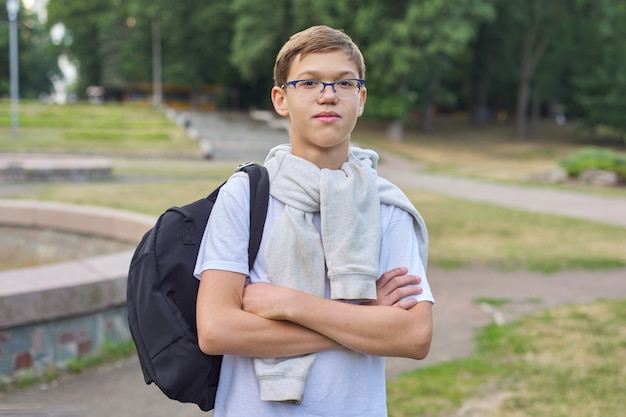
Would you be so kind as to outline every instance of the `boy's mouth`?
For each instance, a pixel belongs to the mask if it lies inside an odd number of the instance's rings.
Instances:
[[[340,119],[340,117],[337,113],[333,112],[322,112],[315,115],[314,118],[322,122],[333,122],[339,119]]]

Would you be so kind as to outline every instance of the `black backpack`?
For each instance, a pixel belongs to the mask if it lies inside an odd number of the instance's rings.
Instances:
[[[170,399],[197,404],[204,412],[213,409],[219,378],[222,356],[205,355],[198,347],[196,320],[196,300],[199,282],[193,275],[196,259],[208,219],[221,186],[205,198],[181,207],[172,207],[161,215],[153,228],[146,232],[134,253],[130,266],[127,285],[127,298],[128,318],[131,335],[135,344],[146,384],[155,383]],[[264,167],[254,164],[244,164],[236,170],[249,173],[251,205],[250,210],[251,223],[249,250],[249,264],[251,269],[258,252],[265,222],[269,195],[269,181],[267,171]]]

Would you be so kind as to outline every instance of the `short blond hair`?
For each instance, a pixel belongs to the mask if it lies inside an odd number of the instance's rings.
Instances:
[[[277,55],[274,70],[274,82],[276,86],[281,86],[287,81],[287,77],[292,63],[298,56],[302,58],[310,54],[317,53],[324,53],[338,51],[343,51],[347,53],[355,63],[358,70],[359,78],[365,79],[365,62],[359,47],[354,43],[350,37],[341,30],[334,29],[323,25],[311,27],[295,34],[285,43]]]

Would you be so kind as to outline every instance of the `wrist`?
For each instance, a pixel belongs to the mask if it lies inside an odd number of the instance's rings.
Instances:
[[[301,304],[305,302],[307,294],[297,290],[289,289],[286,293],[283,301],[282,306],[280,313],[281,317],[278,319],[297,323],[298,311]]]

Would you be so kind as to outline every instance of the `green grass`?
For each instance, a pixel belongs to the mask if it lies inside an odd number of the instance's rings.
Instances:
[[[198,145],[187,138],[184,131],[162,113],[154,111],[150,106],[135,104],[112,104],[94,105],[86,103],[77,103],[61,106],[44,104],[34,101],[20,101],[20,107],[18,136],[13,138],[10,127],[10,116],[9,101],[0,99],[0,147],[1,151],[18,152],[46,151],[44,152],[118,155],[122,154],[140,156],[150,155],[173,156],[199,156]]]
[[[526,212],[482,203],[468,202],[433,194],[408,190],[408,194],[426,220],[431,237],[429,258],[436,265],[453,268],[476,264],[507,270],[522,269],[545,272],[553,272],[569,269],[580,269],[589,270],[618,268],[626,266],[626,235],[623,228],[549,215]]]
[[[136,353],[136,349],[132,340],[117,342],[113,342],[109,340],[105,340],[99,350],[92,354],[79,358],[73,359],[64,364],[56,366],[51,366],[44,370],[35,372],[31,369],[21,371],[16,374],[8,381],[0,381],[0,393],[9,391],[26,389],[39,384],[46,384],[57,380],[63,375],[67,373],[79,374],[87,370],[127,358]]]
[[[497,307],[502,306],[508,304],[512,301],[511,300],[506,298],[495,298],[485,297],[481,297],[474,300],[474,301],[479,304],[485,304]]]
[[[602,301],[594,304],[562,307],[527,317],[520,321],[503,326],[491,325],[485,328],[479,336],[475,354],[467,359],[435,365],[399,376],[388,384],[389,417],[441,417],[454,415],[490,417],[544,416],[559,417],[620,416],[626,408],[626,381],[624,364],[626,360],[626,301]]]

